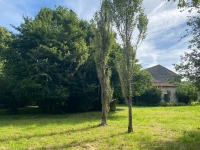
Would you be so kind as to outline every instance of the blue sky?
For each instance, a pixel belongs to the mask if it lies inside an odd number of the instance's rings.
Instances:
[[[155,65],[160,64],[169,69],[173,71],[175,70],[172,64],[180,62],[180,55],[184,55],[184,52],[188,52],[188,42],[190,37],[184,39],[179,42],[180,37],[184,35],[187,27],[186,22],[188,14],[187,11],[181,12],[177,8],[177,4],[172,1],[168,2],[164,0],[143,0],[143,7],[145,8],[145,12],[149,20],[147,36],[139,48],[137,52],[137,57],[144,68],[150,67]],[[18,26],[22,21],[22,15],[24,14],[33,17],[37,14],[41,7],[45,7],[54,8],[54,4],[55,6],[61,5],[71,9],[76,12],[79,18],[89,21],[92,17],[95,11],[99,9],[100,4],[100,0],[0,0],[0,25],[5,27],[11,31],[15,30],[9,25],[12,24]]]

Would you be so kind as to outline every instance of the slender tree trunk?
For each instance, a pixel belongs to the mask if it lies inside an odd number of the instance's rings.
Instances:
[[[106,83],[106,73],[105,64],[105,60],[103,60],[102,73],[101,89],[101,95],[102,111],[102,119],[101,124],[102,126],[106,126],[107,124],[107,118],[108,112],[107,107],[108,109],[107,103],[106,89],[107,90],[106,86],[107,88]]]
[[[128,133],[129,133],[133,132],[132,119],[132,99],[130,96],[128,99]]]
[[[130,72],[131,68],[129,65],[128,74],[128,78],[129,76],[128,83],[128,87],[129,85],[128,90],[128,99],[127,97],[128,101],[128,133],[129,133],[133,132],[132,119],[132,86],[131,88],[132,78],[131,80],[132,76],[131,71]]]
[[[129,133],[133,132],[132,119],[132,86],[131,88],[132,80],[132,69],[133,69],[131,64],[130,63],[129,61],[127,67],[128,65],[128,133]],[[131,47],[128,47],[128,53],[130,50],[129,48]],[[128,58],[129,60],[131,59],[129,58]]]
[[[101,124],[102,126],[106,126],[107,124],[107,112],[103,105],[102,106],[102,120]]]

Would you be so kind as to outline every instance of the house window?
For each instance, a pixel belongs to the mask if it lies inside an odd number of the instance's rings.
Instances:
[[[164,101],[166,102],[170,102],[170,100],[171,92],[167,90],[167,92],[168,93],[164,94]]]
[[[168,98],[168,94],[164,94],[164,100],[166,101]]]

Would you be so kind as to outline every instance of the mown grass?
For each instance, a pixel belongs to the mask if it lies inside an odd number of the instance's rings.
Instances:
[[[9,149],[13,150],[30,149],[71,149],[69,150],[86,149],[94,150],[103,149],[116,150],[120,149],[135,150],[150,149],[189,150],[187,149],[196,150],[200,149],[200,106],[169,107],[133,107],[133,120],[134,134],[127,134],[127,106],[119,106],[118,111],[110,113],[108,119],[108,126],[104,127],[99,126],[101,116],[101,112],[90,112],[73,114],[57,115],[48,115],[42,114],[35,108],[22,110],[16,115],[7,115],[4,111],[0,111],[0,149]]]

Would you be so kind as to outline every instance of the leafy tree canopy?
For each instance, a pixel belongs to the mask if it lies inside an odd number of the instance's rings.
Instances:
[[[200,1],[198,0],[193,0],[195,1],[191,1],[186,4],[190,9],[189,8],[190,13],[192,10],[197,10],[197,15],[191,16],[188,17],[187,25],[189,26],[189,29],[186,30],[186,35],[181,38],[184,38],[191,35],[192,37],[193,38],[189,41],[190,43],[191,44],[187,47],[192,51],[188,53],[187,54],[186,52],[184,56],[181,56],[181,63],[179,64],[175,64],[175,67],[176,69],[182,77],[187,79],[195,84],[198,89],[200,89],[200,73],[199,69],[200,63],[200,39],[199,41],[200,33],[200,19],[199,15],[200,11],[199,12]]]
[[[13,26],[18,32],[17,34],[12,34],[13,41],[10,47],[2,52],[2,57],[5,61],[4,66],[4,72],[7,76],[8,80],[12,80],[15,84],[13,90],[19,101],[28,100],[28,103],[35,102],[47,111],[58,109],[62,106],[65,106],[67,98],[69,97],[70,93],[69,85],[73,83],[71,79],[78,70],[78,68],[88,59],[88,48],[86,43],[87,35],[87,23],[78,19],[76,14],[72,11],[60,6],[54,10],[43,7],[34,18],[30,18],[27,16],[23,16],[24,21],[19,27]]]

